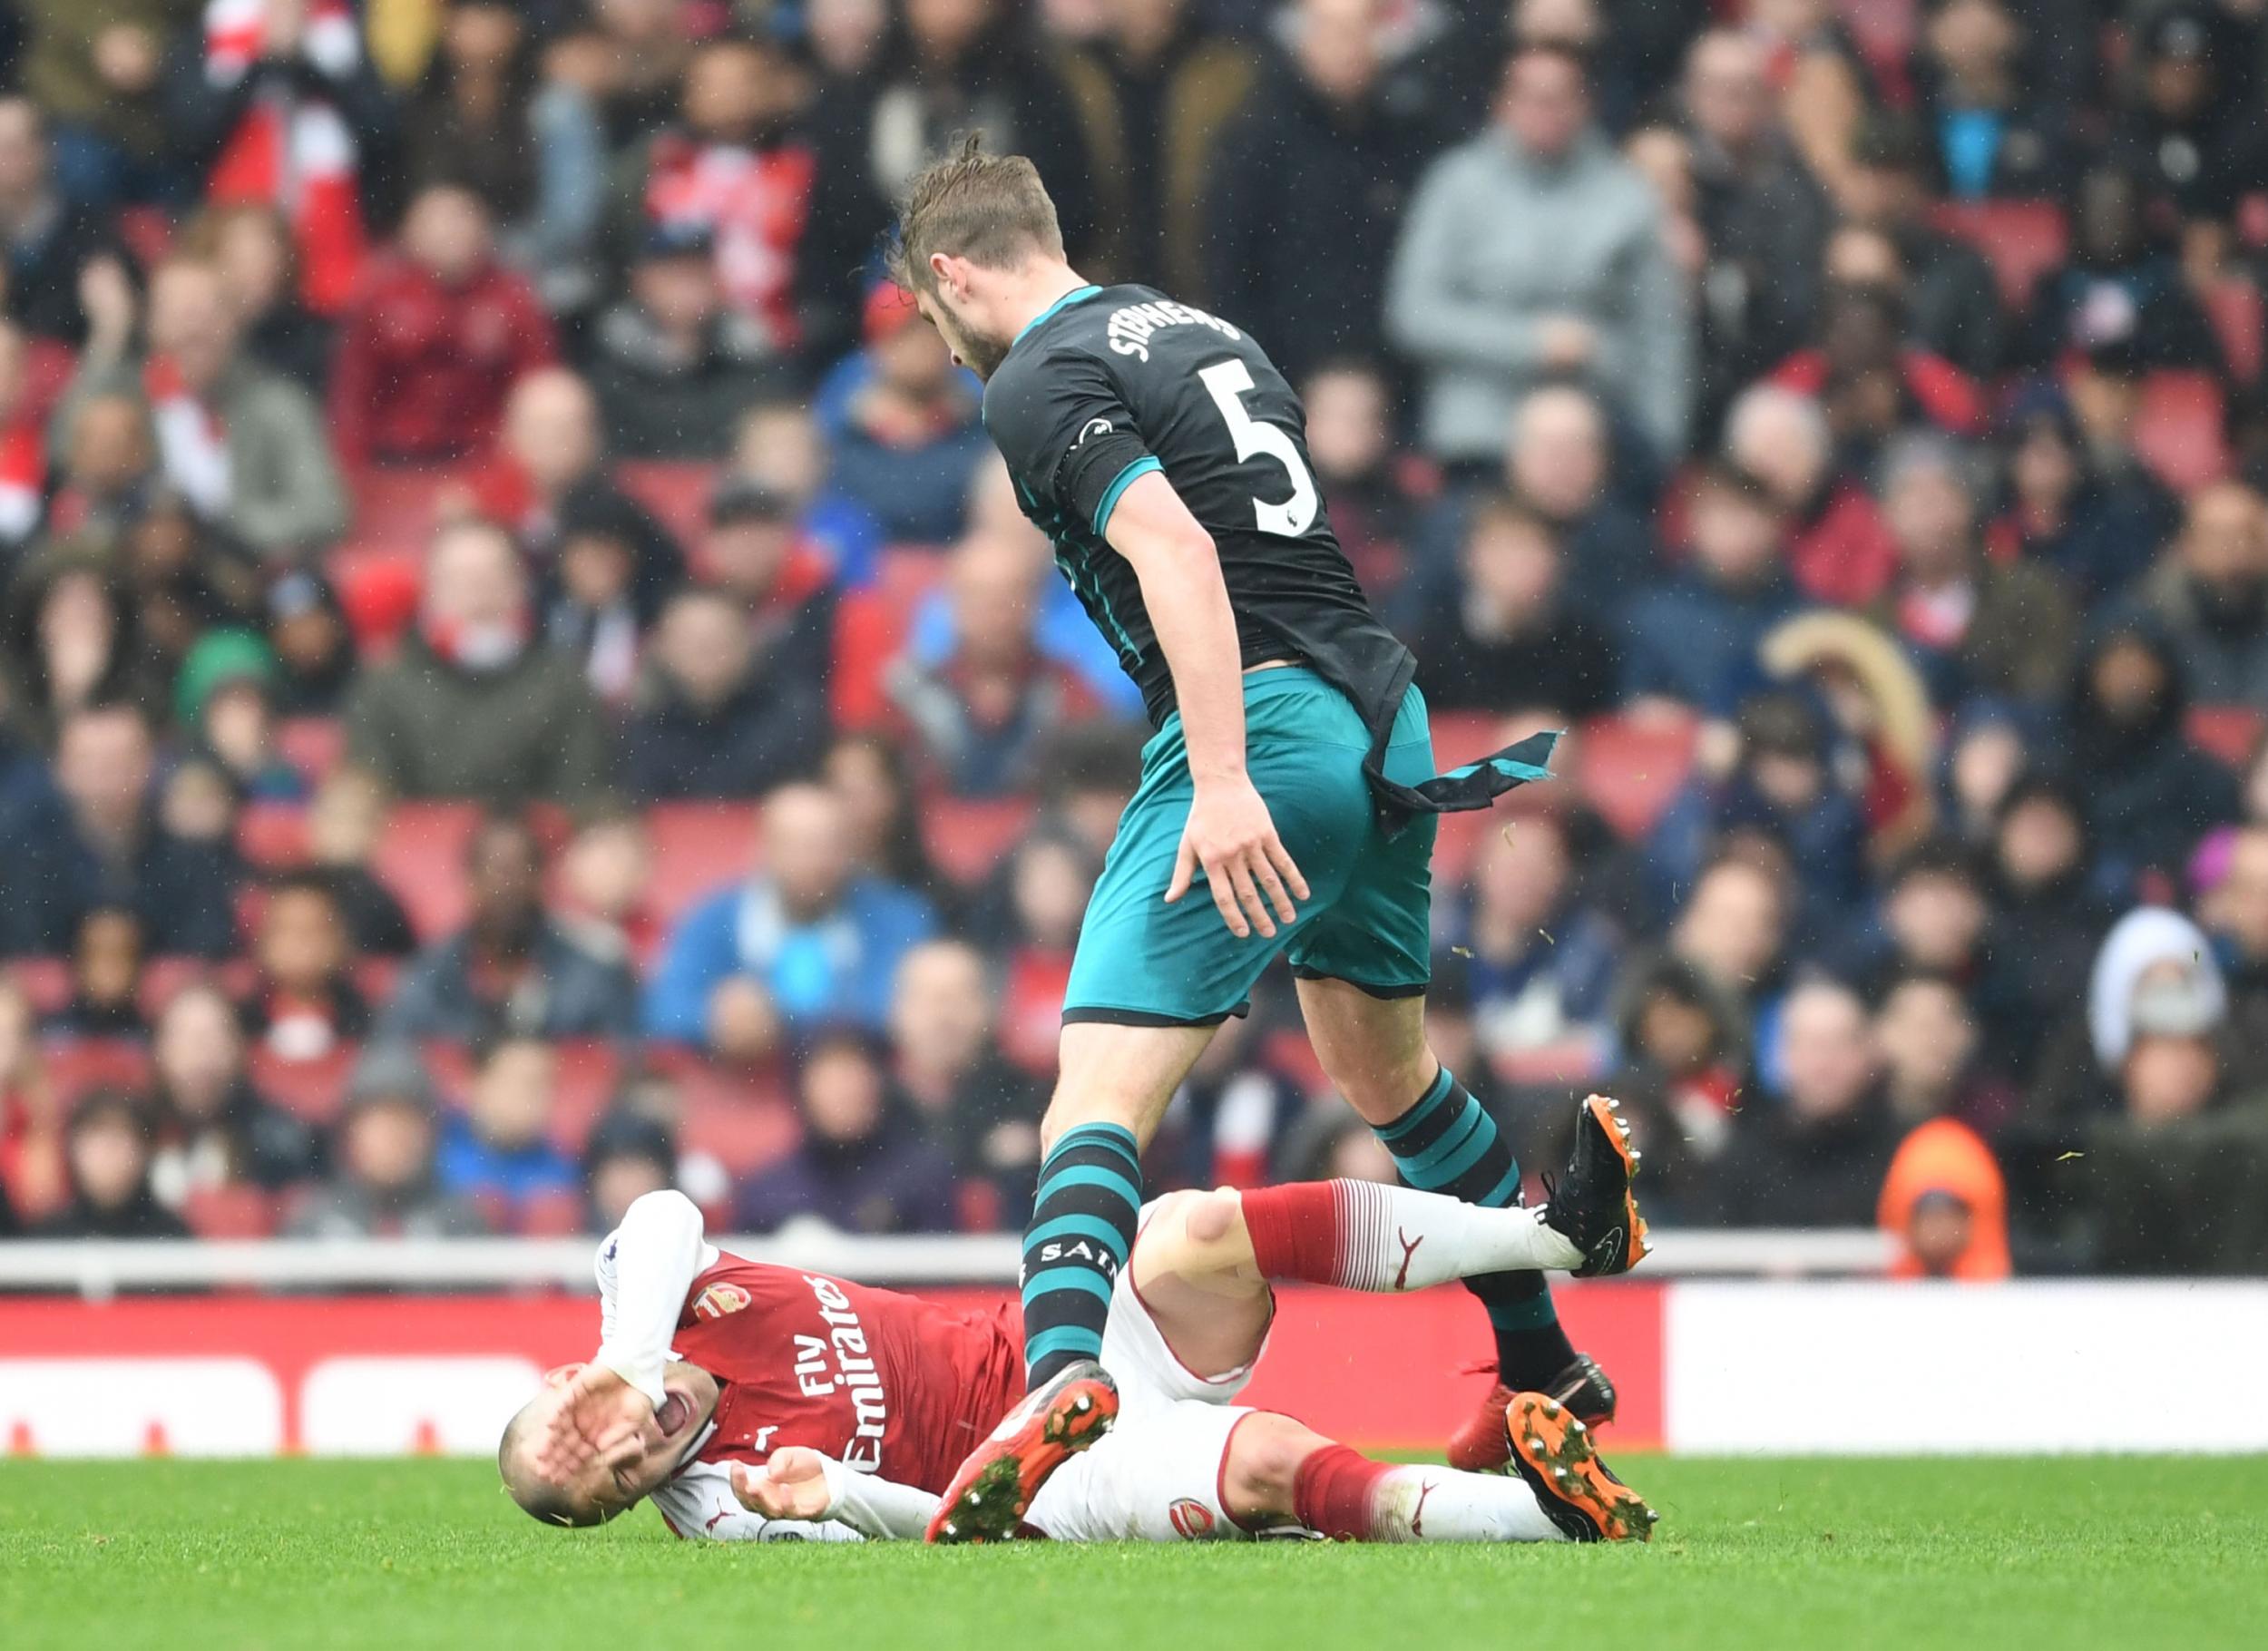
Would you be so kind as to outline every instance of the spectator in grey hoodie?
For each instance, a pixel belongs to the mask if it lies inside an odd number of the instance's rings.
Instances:
[[[1531,44],[1510,58],[1491,129],[1447,153],[1426,172],[1409,210],[1389,281],[1386,314],[1388,334],[1423,376],[1422,436],[1428,448],[1443,462],[1488,462],[1495,457],[1514,406],[1532,387],[1551,378],[1576,378],[1593,386],[1644,434],[1663,459],[1683,454],[1694,386],[1696,346],[1686,287],[1665,249],[1659,205],[1649,187],[1594,127],[1583,62],[1565,47]]]

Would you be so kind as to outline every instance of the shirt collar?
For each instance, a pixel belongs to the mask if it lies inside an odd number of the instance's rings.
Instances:
[[[1089,283],[1064,294],[1020,330],[1011,347],[1022,342],[1022,338],[1051,319],[1062,309],[1092,298],[1103,290],[1099,285]]]

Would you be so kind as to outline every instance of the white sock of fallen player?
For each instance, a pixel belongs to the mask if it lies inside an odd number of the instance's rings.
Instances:
[[[1489,1209],[1442,1195],[1369,1181],[1338,1180],[1245,1190],[1240,1206],[1258,1269],[1267,1279],[1316,1282],[1360,1291],[1387,1293],[1422,1288],[1461,1278],[1495,1272],[1575,1268],[1585,1258],[1572,1241],[1546,1224],[1542,1211],[1520,1206]]]
[[[1517,1478],[1464,1472],[1442,1467],[1411,1466],[1393,1469],[1375,1489],[1369,1540],[1384,1543],[1429,1542],[1460,1543],[1565,1541],[1569,1539],[1541,1509],[1531,1488]]]

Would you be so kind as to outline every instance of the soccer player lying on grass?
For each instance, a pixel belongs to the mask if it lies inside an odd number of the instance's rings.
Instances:
[[[1598,1461],[1584,1423],[1546,1394],[1516,1394],[1506,1417],[1512,1477],[1373,1462],[1285,1416],[1234,1404],[1264,1348],[1274,1306],[1271,1281],[1295,1280],[1382,1293],[1414,1289],[1503,1267],[1573,1269],[1610,1226],[1642,1245],[1644,1230],[1620,1161],[1565,1184],[1549,1207],[1488,1209],[1409,1189],[1351,1181],[1169,1195],[1148,1206],[1106,1321],[1110,1377],[1068,1384],[999,1464],[948,1509],[939,1499],[970,1447],[1012,1412],[1022,1388],[1017,1304],[971,1311],[722,1254],[704,1240],[699,1209],[675,1192],[640,1197],[599,1252],[604,1339],[591,1363],[562,1367],[506,1427],[498,1455],[504,1483],[524,1510],[563,1526],[596,1525],[650,1497],[678,1535],[746,1539],[919,1537],[937,1519],[966,1541],[1033,1533],[1067,1540],[1226,1539],[1286,1527],[1363,1541],[1645,1540],[1655,1515]]]

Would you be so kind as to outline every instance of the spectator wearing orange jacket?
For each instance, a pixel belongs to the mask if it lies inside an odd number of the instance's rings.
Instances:
[[[1901,1145],[1885,1178],[1879,1207],[1878,1225],[1896,1237],[1901,1249],[1890,1270],[1893,1277],[1973,1281],[2006,1278],[2010,1273],[2006,1188],[1999,1167],[1981,1138],[1965,1124],[1941,1117],[1919,1126]]]

